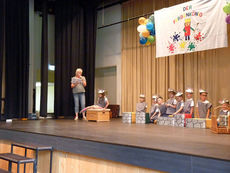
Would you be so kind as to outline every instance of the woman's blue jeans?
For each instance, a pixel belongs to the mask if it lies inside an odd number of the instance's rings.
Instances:
[[[73,93],[75,108],[75,113],[78,113],[79,111],[79,103],[80,101],[81,109],[83,109],[85,108],[85,93],[84,92],[82,93]]]

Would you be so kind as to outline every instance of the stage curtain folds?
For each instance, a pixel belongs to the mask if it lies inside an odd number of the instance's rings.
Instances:
[[[6,67],[5,65],[6,71],[6,80],[5,103],[5,112],[6,118],[20,118],[27,117],[28,113],[28,90],[29,68],[29,1],[27,0],[20,1],[16,0],[5,0],[6,4],[5,31],[6,31],[5,38],[5,45]]]
[[[40,106],[40,116],[46,117],[47,115],[47,103],[48,85],[48,13],[47,0],[43,0],[42,5],[42,34],[41,59],[41,87]]]
[[[5,20],[4,22],[5,16],[5,11],[4,13],[5,5],[5,0],[1,0],[0,3],[0,39],[1,37],[0,42],[0,97],[2,100],[2,82],[3,66],[3,60],[4,52],[3,54],[4,46],[4,36]],[[2,102],[2,101],[1,99],[0,104],[0,120],[1,118]]]
[[[155,45],[147,46],[141,46],[139,42],[139,35],[137,31],[138,19],[126,22],[122,26],[122,112],[127,111],[135,111],[136,103],[141,92],[147,96],[146,100],[148,103],[148,109],[151,105],[151,98],[152,94],[158,94],[167,99],[167,89],[172,88],[184,91],[187,87],[191,87],[195,89],[194,97],[196,102],[199,96],[198,91],[201,87],[205,89],[209,92],[208,98],[215,107],[222,98],[230,98],[230,81],[228,76],[230,73],[230,48],[225,48],[205,51],[187,54],[173,56],[160,58],[156,58],[156,52]],[[123,19],[127,19],[139,15],[145,14],[161,8],[172,6],[187,1],[179,0],[166,0],[162,1],[144,0],[132,0],[122,4],[122,13]],[[230,28],[228,25],[228,35],[230,32]]]
[[[75,70],[79,67],[83,69],[83,74],[86,78],[87,82],[86,93],[86,105],[91,105],[94,101],[94,82],[95,60],[95,47],[96,25],[96,11],[94,7],[90,6],[84,6],[80,5],[78,1],[72,0],[67,1],[61,0],[56,0],[55,23],[55,116],[74,116],[74,106],[73,99],[72,90],[70,86],[71,77],[75,75]]]

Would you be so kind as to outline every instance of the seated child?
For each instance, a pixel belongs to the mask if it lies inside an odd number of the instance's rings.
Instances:
[[[199,90],[200,96],[200,101],[199,99],[196,105],[197,109],[197,114],[198,118],[211,118],[211,111],[212,105],[207,99],[208,92],[202,89]]]
[[[229,111],[230,106],[229,101],[230,100],[224,99],[221,101],[220,100],[221,106],[221,108],[219,112],[219,115],[230,115],[230,109]]]
[[[149,118],[150,116],[150,121],[153,122],[158,118],[159,110],[158,106],[159,108],[157,101],[158,103],[158,96],[157,95],[153,95],[152,98],[152,105],[150,109]]]
[[[169,98],[165,104],[167,108],[166,113],[167,115],[171,115],[175,113],[176,111],[176,106],[177,102],[175,98],[175,95],[176,93],[174,89],[170,89],[169,87],[168,92]]]
[[[230,109],[229,100],[225,99],[224,99],[218,103],[222,104],[221,105],[216,107],[215,109],[217,109],[221,108],[219,111],[219,115],[217,119],[217,122],[218,126],[227,126],[228,124],[228,119],[230,115]],[[221,120],[220,121],[220,116],[222,116]]]
[[[184,108],[183,93],[181,92],[177,92],[176,96],[175,94],[177,102],[176,107],[176,113],[175,111],[174,115],[177,114],[183,114],[184,113],[183,108]]]
[[[184,104],[184,108],[183,110],[185,114],[189,114],[192,115],[193,119],[194,117],[194,102],[192,96],[193,98],[193,90],[191,88],[187,88],[189,89],[186,89],[185,94],[186,92],[186,98],[187,98]]]
[[[99,89],[98,92],[99,96],[98,94],[98,99],[96,105],[89,106],[83,109],[82,109],[80,113],[87,111],[89,109],[105,109],[109,106],[109,102],[106,96],[105,95],[105,90]]]
[[[136,104],[136,112],[144,112],[145,114],[147,107],[147,103],[145,101],[145,95],[144,94],[140,94],[139,99],[139,103]]]
[[[159,107],[157,108],[159,108],[159,112],[158,117],[162,116],[165,117],[167,116],[166,112],[167,108],[165,103],[164,102],[163,98],[160,96],[158,98],[158,103]]]

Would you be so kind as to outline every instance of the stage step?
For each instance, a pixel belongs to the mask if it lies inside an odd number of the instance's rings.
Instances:
[[[19,173],[20,169],[18,168],[20,168],[20,164],[33,163],[33,173],[37,172],[36,171],[35,166],[36,168],[36,160],[32,158],[29,158],[22,156],[10,153],[4,153],[0,154],[0,159],[1,159],[5,160],[9,162],[8,171],[11,172],[12,168],[12,162],[17,164],[17,173]]]
[[[22,156],[10,153],[2,153],[4,154],[0,154],[0,159],[7,160],[5,161],[10,161],[12,162],[21,164],[22,163],[31,163],[35,162],[35,159],[31,158],[29,158]]]
[[[12,143],[12,146],[20,147],[32,150],[37,150],[41,151],[46,150],[53,150],[53,147],[51,146],[46,146],[34,144],[30,144],[16,143]]]
[[[0,168],[0,173],[9,173],[11,172],[1,169]]]
[[[38,155],[38,152],[41,151],[50,151],[50,168],[49,172],[52,173],[52,165],[53,151],[53,147],[51,146],[47,146],[35,144],[27,143],[28,144],[22,143],[12,143],[11,146],[11,153],[13,153],[13,148],[16,147],[24,148],[25,150],[25,158],[27,155],[27,149],[35,151],[35,173],[37,172]],[[26,166],[24,168],[26,171]]]

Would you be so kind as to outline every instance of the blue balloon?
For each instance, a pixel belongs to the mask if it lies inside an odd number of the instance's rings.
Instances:
[[[140,44],[144,45],[147,41],[147,38],[143,37],[141,37],[140,40]]]
[[[155,36],[155,28],[154,28],[150,31],[150,35],[151,35]]]
[[[152,22],[148,22],[146,25],[146,29],[150,31],[152,30],[154,26]]]

